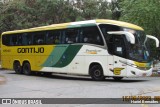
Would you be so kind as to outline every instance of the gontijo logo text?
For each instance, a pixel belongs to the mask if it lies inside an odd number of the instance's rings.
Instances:
[[[17,49],[17,53],[44,53],[44,48],[43,47],[33,48],[35,47],[31,47],[29,48],[19,48]]]

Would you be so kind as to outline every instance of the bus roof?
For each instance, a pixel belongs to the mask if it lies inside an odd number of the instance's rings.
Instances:
[[[20,30],[8,31],[2,33],[2,35],[5,34],[12,34],[16,33],[31,32],[42,31],[55,29],[59,29],[72,28],[84,26],[89,26],[99,24],[110,24],[119,26],[133,29],[138,30],[142,30],[144,29],[136,25],[130,23],[119,21],[114,20],[102,19],[97,19],[95,20],[91,20],[81,21],[73,22],[58,24],[54,24],[46,26],[38,27],[31,28],[27,29]]]

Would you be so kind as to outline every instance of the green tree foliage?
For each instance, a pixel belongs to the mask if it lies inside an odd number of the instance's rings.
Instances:
[[[120,19],[121,20],[130,22],[138,25],[143,27],[147,33],[148,34],[154,35],[156,36],[160,36],[160,13],[159,15],[160,9],[160,0],[121,0],[121,3],[122,15]]]
[[[68,4],[63,0],[15,0],[12,2],[7,3],[9,4],[0,4],[1,12],[0,10],[1,15],[0,20],[0,32],[6,31],[9,30],[21,29],[33,27],[46,25],[55,23],[66,22],[67,20],[68,19],[75,20],[77,12]]]
[[[104,0],[99,0],[99,6],[97,10],[98,10],[97,14],[97,18],[111,19],[112,19],[112,13],[111,6],[112,4]]]
[[[145,32],[148,34],[153,35],[159,38],[160,40],[160,13],[159,15],[160,9],[160,0],[121,0],[121,3],[122,15],[120,19],[120,20],[125,21],[127,21],[138,25],[144,28]],[[147,43],[150,44],[151,44],[151,49],[153,57],[157,57],[157,53],[158,54],[156,47],[155,49],[155,42],[152,40],[151,40]]]
[[[19,20],[21,18],[19,17],[18,16],[20,12],[18,8],[21,8],[21,5],[17,4],[19,3],[13,2],[11,3],[13,4],[8,3],[10,4],[5,4],[1,5],[1,9],[0,13],[1,11],[0,23],[0,27],[2,31],[9,30],[11,30],[15,28],[16,25],[17,27],[17,25],[16,20]],[[15,18],[19,18],[17,19],[15,20]]]
[[[112,18],[111,3],[108,2],[108,0],[67,0],[71,2],[69,3],[72,3],[71,7],[73,6],[76,11],[77,9],[76,13],[78,14],[76,14],[77,16],[76,20],[87,20],[101,18],[106,18],[110,19]]]
[[[82,2],[84,3],[84,4],[81,9],[82,11],[82,16],[86,19],[90,19],[95,18],[98,12],[97,8],[99,7],[97,7],[98,1],[94,0],[86,0]]]
[[[107,18],[111,19],[112,17],[111,5],[106,1],[108,0],[78,0],[75,2],[76,0],[13,0],[13,2],[10,2],[6,4],[0,4],[0,15],[1,13],[0,20],[0,32],[11,30],[22,29],[52,24],[57,23],[68,22],[80,20],[94,19],[99,18]]]
[[[112,0],[109,4],[108,0],[13,0],[13,2],[10,2],[6,4],[0,4],[0,32],[11,30],[21,29],[39,26],[47,25],[57,23],[67,22],[81,20],[94,19],[98,18],[113,19],[117,19],[117,21],[120,17],[120,20],[127,21],[141,26],[146,30],[148,34],[159,36],[160,32],[160,13],[159,15],[160,7],[160,0]]]
[[[120,18],[121,12],[119,4],[120,4],[122,0],[111,0],[110,7],[111,7],[112,15],[112,19],[118,20]]]

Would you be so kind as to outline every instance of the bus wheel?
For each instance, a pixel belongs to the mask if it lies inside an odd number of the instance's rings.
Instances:
[[[101,66],[99,65],[93,65],[92,67],[91,65],[90,71],[89,69],[90,75],[93,80],[100,81],[104,80],[105,78],[103,74],[103,70]]]
[[[13,68],[17,74],[22,74],[22,68],[19,61],[15,61],[13,65]]]
[[[123,77],[114,77],[113,76],[114,80],[119,81],[123,79]]]
[[[31,75],[31,67],[29,62],[24,62],[23,67],[23,73],[26,75]]]

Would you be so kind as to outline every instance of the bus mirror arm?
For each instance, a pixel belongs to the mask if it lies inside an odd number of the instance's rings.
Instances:
[[[155,37],[150,35],[146,35],[147,37],[147,38],[155,40],[156,44],[156,47],[159,47],[159,40]]]
[[[129,42],[132,44],[135,44],[135,38],[133,34],[129,32],[125,31],[111,31],[107,32],[109,34],[120,35],[124,34]]]

